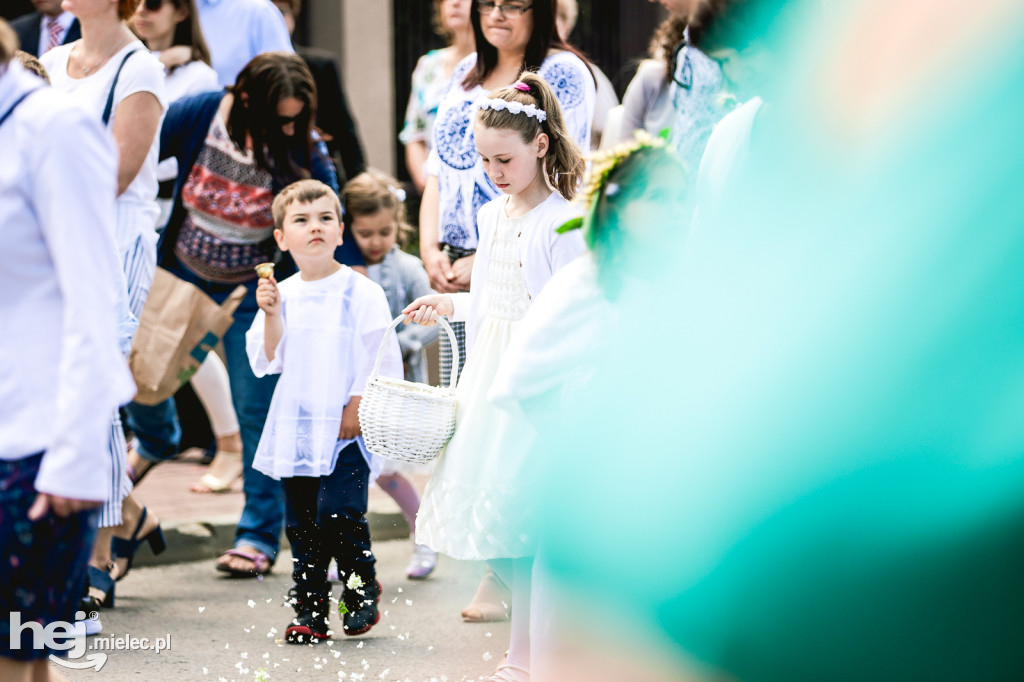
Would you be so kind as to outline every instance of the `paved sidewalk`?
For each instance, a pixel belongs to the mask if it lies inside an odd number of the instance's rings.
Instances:
[[[136,555],[135,566],[149,566],[216,557],[232,546],[235,528],[244,504],[241,481],[237,481],[230,492],[214,494],[194,494],[188,489],[208,468],[200,462],[202,453],[197,448],[184,452],[180,458],[161,464],[148,474],[136,488],[138,500],[161,521],[167,540],[168,550],[159,556],[152,555],[147,544],[142,545]],[[368,517],[374,541],[409,537],[409,527],[394,501],[376,484],[369,491]],[[421,493],[428,479],[429,475],[416,475],[409,478]],[[282,547],[288,544],[282,539]]]

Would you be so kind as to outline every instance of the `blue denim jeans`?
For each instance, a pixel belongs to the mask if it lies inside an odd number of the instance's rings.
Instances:
[[[234,407],[239,421],[243,450],[243,489],[245,497],[244,508],[236,529],[235,548],[244,545],[252,547],[267,555],[273,561],[278,553],[284,517],[284,499],[281,483],[252,468],[252,461],[262,433],[277,379],[276,374],[258,379],[252,372],[245,349],[245,336],[258,310],[254,294],[257,281],[246,283],[248,291],[234,315],[235,320],[223,338],[227,366]],[[172,399],[155,406],[144,406],[133,402],[127,407],[128,423],[139,440],[138,453],[147,460],[158,462],[172,457],[177,451],[181,433]],[[193,283],[219,303],[223,302],[236,286],[206,281],[176,264],[168,270],[184,280]]]

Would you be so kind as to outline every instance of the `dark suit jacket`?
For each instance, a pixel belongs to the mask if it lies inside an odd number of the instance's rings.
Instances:
[[[340,157],[339,177],[340,185],[366,169],[366,165],[363,151],[354,122],[348,108],[341,82],[340,74],[334,55],[321,49],[295,46],[296,53],[303,58],[312,73],[318,94],[318,110],[316,124],[319,128],[333,138],[327,144],[332,157]]]
[[[39,40],[42,23],[42,15],[38,12],[31,12],[20,17],[9,23],[18,36],[21,51],[22,50],[36,56],[41,56],[39,52]],[[77,17],[71,25],[65,36],[63,44],[72,42],[81,38],[81,31]]]

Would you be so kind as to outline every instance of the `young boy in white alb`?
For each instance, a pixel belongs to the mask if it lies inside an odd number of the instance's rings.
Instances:
[[[376,577],[366,513],[368,488],[380,468],[364,445],[358,421],[358,405],[383,336],[392,319],[382,287],[334,260],[335,250],[342,240],[340,199],[329,187],[315,180],[303,180],[286,187],[273,201],[276,242],[295,259],[299,272],[278,284],[272,275],[260,278],[255,297],[261,309],[247,333],[247,351],[256,376],[281,373],[253,464],[254,468],[283,482],[286,508],[286,532],[294,561],[292,597],[296,615],[286,630],[286,640],[295,644],[313,642],[330,637],[328,564],[335,558],[343,586],[342,609],[345,635],[366,633],[377,621],[381,587]],[[392,335],[386,347],[380,374],[401,379],[403,371],[399,345]]]

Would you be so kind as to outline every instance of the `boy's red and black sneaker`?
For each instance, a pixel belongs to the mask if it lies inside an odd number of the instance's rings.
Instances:
[[[285,630],[285,638],[288,643],[297,644],[314,644],[324,639],[329,639],[331,635],[329,624],[329,605],[326,599],[296,599],[293,604],[296,614]],[[294,598],[292,591],[288,595]]]
[[[346,635],[353,636],[366,633],[380,621],[380,615],[378,607],[382,590],[382,586],[378,580],[374,579],[358,588],[346,588],[339,609],[343,617],[343,630]]]

